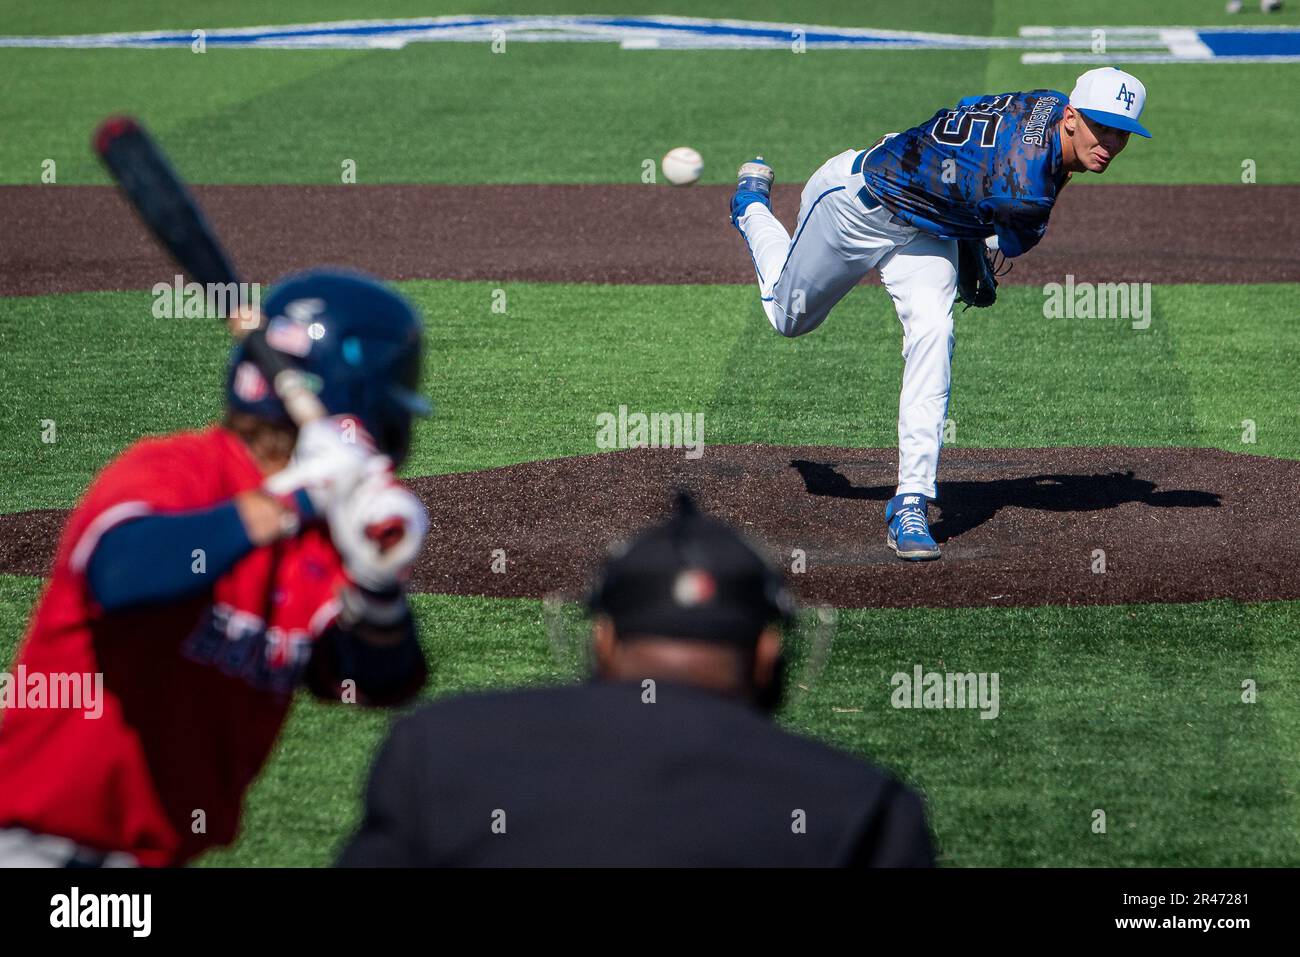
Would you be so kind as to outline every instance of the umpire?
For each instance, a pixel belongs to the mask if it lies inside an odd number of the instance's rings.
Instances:
[[[680,498],[674,515],[610,558],[589,601],[594,616],[592,648],[596,680],[580,685],[526,689],[453,698],[431,704],[397,724],[373,766],[363,824],[340,858],[343,866],[929,866],[934,861],[921,801],[915,793],[849,755],[780,729],[770,718],[780,699],[782,667],[779,625],[789,621],[791,604],[780,575],[729,527],[698,514],[688,498]]]

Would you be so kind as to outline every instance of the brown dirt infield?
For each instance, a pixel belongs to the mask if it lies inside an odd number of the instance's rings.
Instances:
[[[249,281],[267,282],[291,271],[323,263],[354,266],[391,279],[433,279],[626,283],[752,283],[751,259],[726,217],[731,188],[712,186],[683,189],[639,185],[200,186],[195,191]],[[1300,282],[1300,186],[1153,186],[1089,184],[1064,191],[1043,244],[1019,261],[1004,281],[1015,285],[1060,282],[1070,273],[1080,282],[1225,283]],[[110,186],[0,186],[5,228],[0,231],[0,296],[96,290],[147,289],[176,272]],[[778,185],[773,206],[789,227],[797,214],[799,185]]]
[[[681,450],[636,450],[534,462],[489,470],[419,478],[411,483],[430,510],[431,532],[412,584],[420,592],[538,598],[553,593],[580,596],[609,543],[665,515],[675,488],[691,489],[706,510],[741,527],[789,568],[794,548],[806,551],[807,572],[791,576],[801,600],[845,607],[981,606],[1193,601],[1220,598],[1260,600],[1300,598],[1300,543],[1295,516],[1300,512],[1300,462],[1200,449],[1089,448],[945,450],[940,491],[943,506],[932,509],[933,529],[945,548],[942,561],[915,565],[898,562],[884,544],[883,507],[893,490],[897,451],[744,445],[707,447],[701,459],[687,460]],[[44,574],[65,512],[45,511],[0,516],[0,573]],[[506,550],[507,573],[491,572],[492,551]],[[1105,550],[1106,573],[1093,573],[1095,549]]]

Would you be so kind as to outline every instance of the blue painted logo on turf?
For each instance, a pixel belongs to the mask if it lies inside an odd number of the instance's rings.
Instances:
[[[907,50],[1021,50],[1021,63],[1110,63],[1112,55],[1092,52],[1092,27],[1021,26],[1017,37],[974,35],[675,16],[561,16],[455,15],[449,16],[208,29],[203,37],[206,50],[245,47],[264,49],[355,49],[398,50],[413,42],[447,42],[498,44],[509,42],[613,42],[628,50],[757,49],[801,52],[810,49]],[[1207,27],[1168,28],[1124,27],[1125,64],[1195,62],[1300,62],[1300,27],[1222,29]],[[0,36],[0,47],[191,49],[197,30],[155,30],[58,36]]]

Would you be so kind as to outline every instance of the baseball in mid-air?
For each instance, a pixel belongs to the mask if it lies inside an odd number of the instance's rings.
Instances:
[[[694,184],[699,178],[703,169],[703,160],[699,152],[693,148],[682,146],[670,150],[661,161],[662,172],[666,180],[674,186],[684,186]]]

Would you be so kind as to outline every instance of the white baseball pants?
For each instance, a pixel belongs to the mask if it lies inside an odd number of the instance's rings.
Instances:
[[[917,493],[936,498],[936,477],[950,387],[951,357],[954,343],[953,312],[957,275],[956,243],[900,223],[865,190],[856,160],[863,151],[851,149],[828,160],[809,180],[802,193],[801,208],[793,240],[770,210],[755,202],[739,217],[739,226],[754,259],[763,307],[772,325],[784,337],[800,336],[817,328],[833,308],[872,268],[878,269],[902,325],[904,368],[898,418],[899,468],[896,494]]]
[[[0,829],[0,868],[53,868],[84,867],[124,868],[139,866],[134,856],[124,852],[103,852],[84,847],[69,839],[33,833],[21,828]]]

